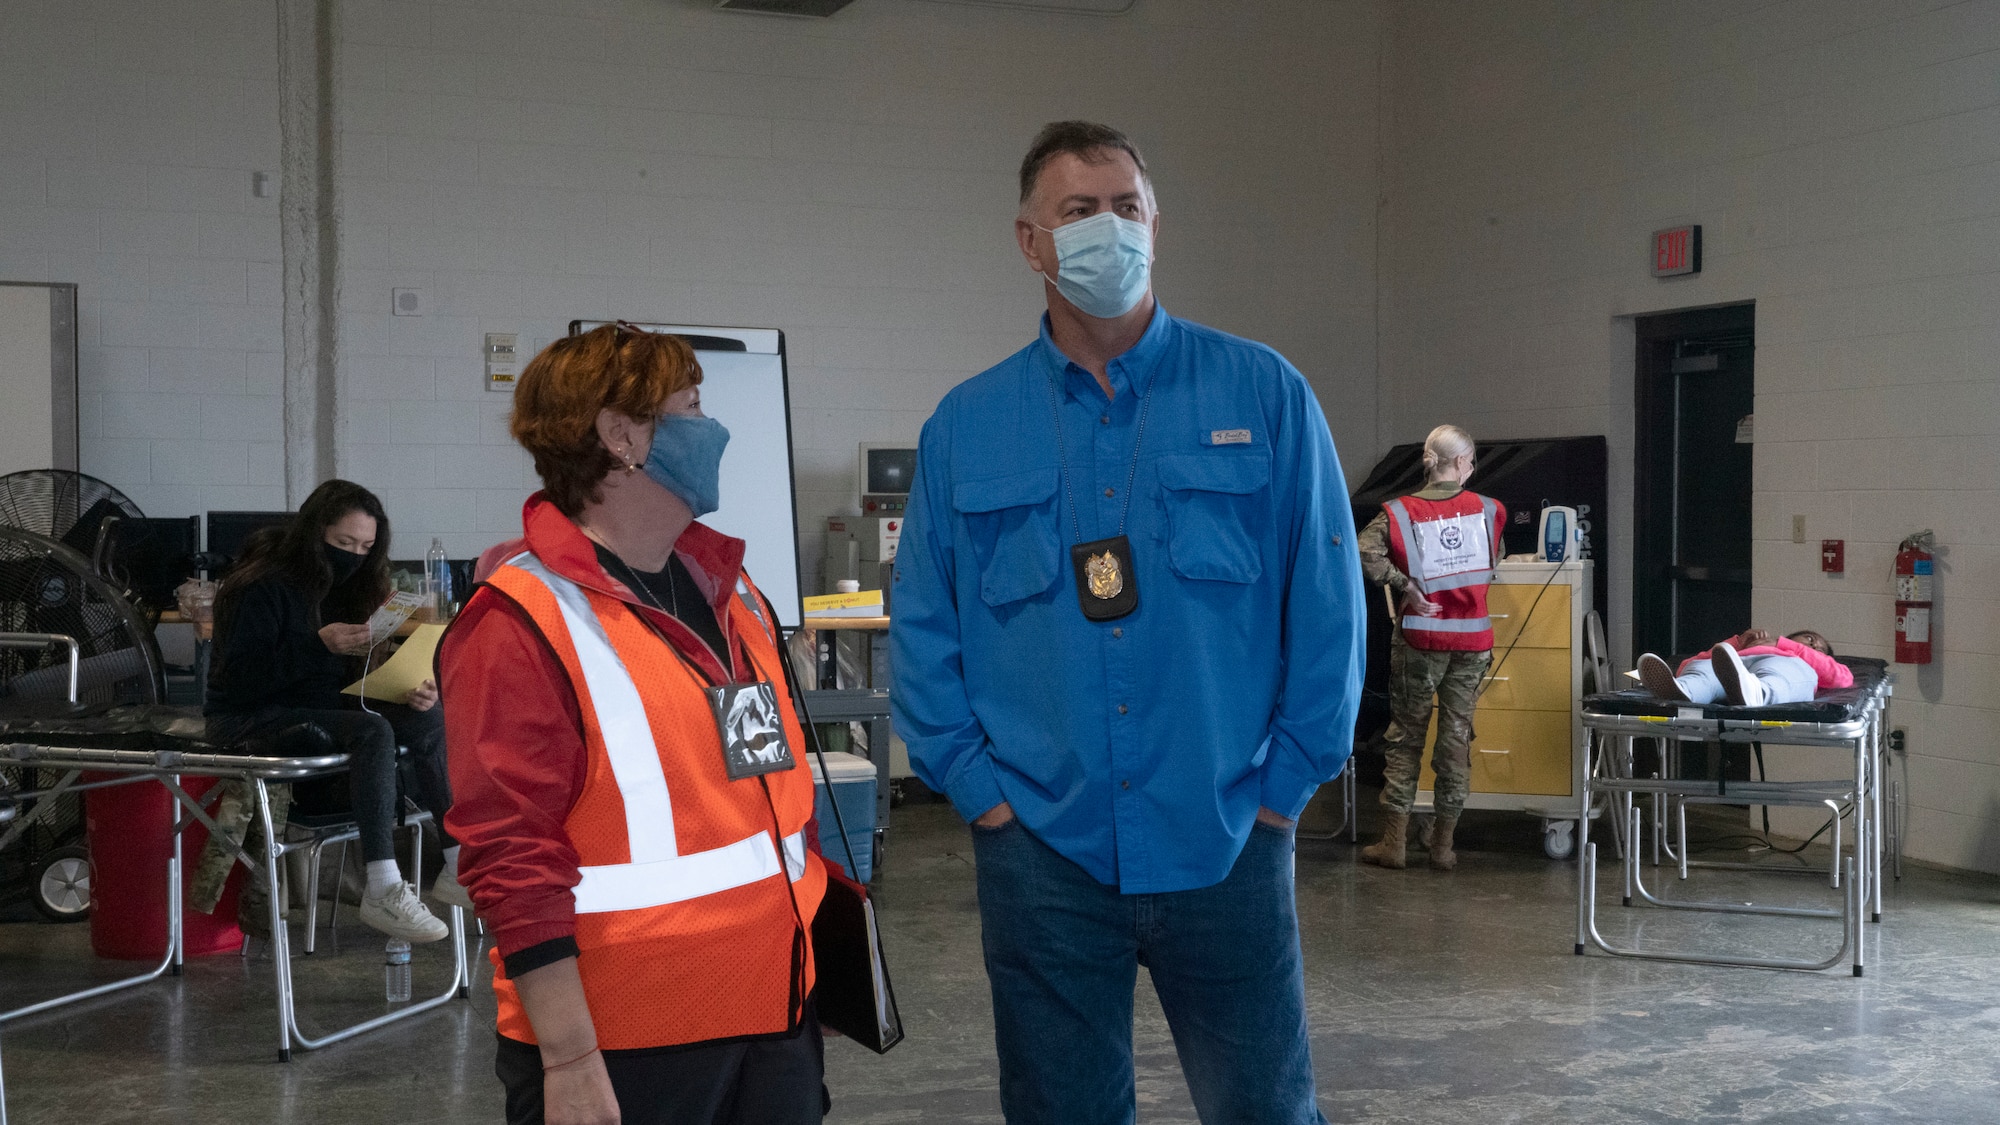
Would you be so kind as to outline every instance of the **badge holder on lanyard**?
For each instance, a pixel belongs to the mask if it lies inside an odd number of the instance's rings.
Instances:
[[[1125,617],[1137,609],[1138,591],[1130,541],[1124,531],[1129,512],[1150,404],[1151,384],[1142,401],[1127,485],[1117,533],[1108,538],[1081,543],[1080,521],[1067,464],[1067,455],[1060,414],[1060,393],[1053,374],[1049,381],[1061,476],[1071,518],[1074,543],[1070,551],[1080,608],[1086,620],[1107,621]]]
[[[794,768],[796,762],[778,710],[774,687],[769,680],[718,683],[664,631],[652,629],[682,663],[702,684],[718,732],[726,775],[733,781]],[[657,603],[630,565],[618,560],[634,593],[679,622],[678,616]],[[756,670],[746,648],[741,650],[743,666]],[[728,655],[716,654],[728,672]]]

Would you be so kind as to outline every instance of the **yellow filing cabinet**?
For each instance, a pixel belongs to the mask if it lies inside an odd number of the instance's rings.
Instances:
[[[1525,810],[1535,814],[1574,817],[1576,750],[1583,740],[1578,711],[1583,681],[1583,621],[1591,606],[1592,562],[1501,564],[1497,582],[1488,589],[1488,604],[1495,631],[1494,657],[1474,715],[1469,808]],[[1436,736],[1436,716],[1433,712],[1420,781],[1419,804],[1430,803],[1434,781],[1429,755]]]

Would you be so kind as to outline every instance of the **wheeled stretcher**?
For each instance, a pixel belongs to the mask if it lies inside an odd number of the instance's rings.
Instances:
[[[335,775],[347,769],[347,755],[336,752],[285,757],[267,745],[221,745],[210,738],[206,720],[186,708],[150,706],[115,707],[92,715],[76,708],[49,708],[37,717],[0,718],[0,766],[55,771],[60,780],[45,789],[10,794],[7,801],[25,810],[0,833],[0,849],[19,837],[49,800],[67,793],[132,784],[159,783],[178,805],[172,829],[173,853],[166,872],[168,934],[161,960],[150,971],[0,1013],[1,1024],[180,973],[184,957],[182,924],[181,843],[185,828],[198,821],[227,843],[207,807],[183,788],[184,778],[203,777],[240,781],[252,792],[264,846],[257,856],[232,843],[228,845],[268,891],[276,992],[279,1060],[289,1060],[291,1048],[315,1049],[421,1013],[470,994],[464,913],[454,906],[449,923],[454,969],[447,988],[424,1001],[314,1037],[301,1028],[293,986],[293,966],[280,879],[280,864],[290,851],[317,848],[318,840],[286,843],[273,824],[268,786]]]
[[[1623,905],[1737,914],[1838,919],[1842,926],[1839,946],[1823,959],[1727,955],[1691,948],[1619,946],[1605,939],[1597,927],[1597,854],[1584,816],[1574,952],[1581,955],[1591,946],[1616,956],[1695,963],[1819,971],[1849,960],[1855,977],[1864,974],[1863,917],[1881,922],[1884,856],[1901,850],[1885,812],[1883,777],[1887,776],[1886,716],[1892,685],[1885,662],[1866,658],[1840,658],[1855,676],[1854,687],[1821,693],[1811,701],[1753,708],[1665,701],[1639,690],[1587,696],[1579,707],[1583,728],[1580,809],[1589,810],[1600,792],[1610,798],[1622,857]],[[1755,864],[1694,861],[1687,853],[1686,808],[1712,804],[1825,807],[1833,828],[1829,884],[1842,894],[1839,908],[1763,904],[1741,900],[1678,899],[1648,886],[1641,866],[1643,814],[1650,810],[1652,866],[1659,867],[1664,852],[1683,881],[1694,867],[1791,873],[1810,870]],[[1748,743],[1844,750],[1842,772],[1815,780],[1747,781],[1680,779],[1681,747],[1686,741],[1705,744],[1720,780],[1723,748]],[[1635,747],[1643,739],[1658,744],[1660,768],[1654,777],[1634,777]],[[1842,846],[1842,817],[1852,817],[1852,849]]]

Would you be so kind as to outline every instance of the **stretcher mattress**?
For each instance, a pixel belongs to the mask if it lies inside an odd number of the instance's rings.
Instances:
[[[106,707],[42,707],[26,712],[0,712],[0,745],[18,743],[49,747],[165,753],[245,756],[310,757],[337,753],[330,738],[315,725],[301,724],[265,738],[229,741],[221,738],[198,708],[131,704]]]
[[[1836,657],[1852,672],[1855,682],[1853,687],[1820,692],[1813,700],[1756,707],[1737,706],[1720,703],[1700,705],[1679,701],[1663,700],[1642,689],[1589,695],[1581,702],[1584,716],[1655,716],[1671,718],[1689,717],[1689,711],[1697,711],[1702,719],[1838,724],[1863,719],[1887,678],[1887,664],[1883,660],[1859,657]]]

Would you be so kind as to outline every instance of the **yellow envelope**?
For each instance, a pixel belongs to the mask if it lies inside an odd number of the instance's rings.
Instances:
[[[355,695],[395,703],[402,703],[409,692],[434,676],[433,668],[436,649],[444,630],[441,624],[426,624],[418,626],[387,661],[361,679],[343,689],[342,694]]]

